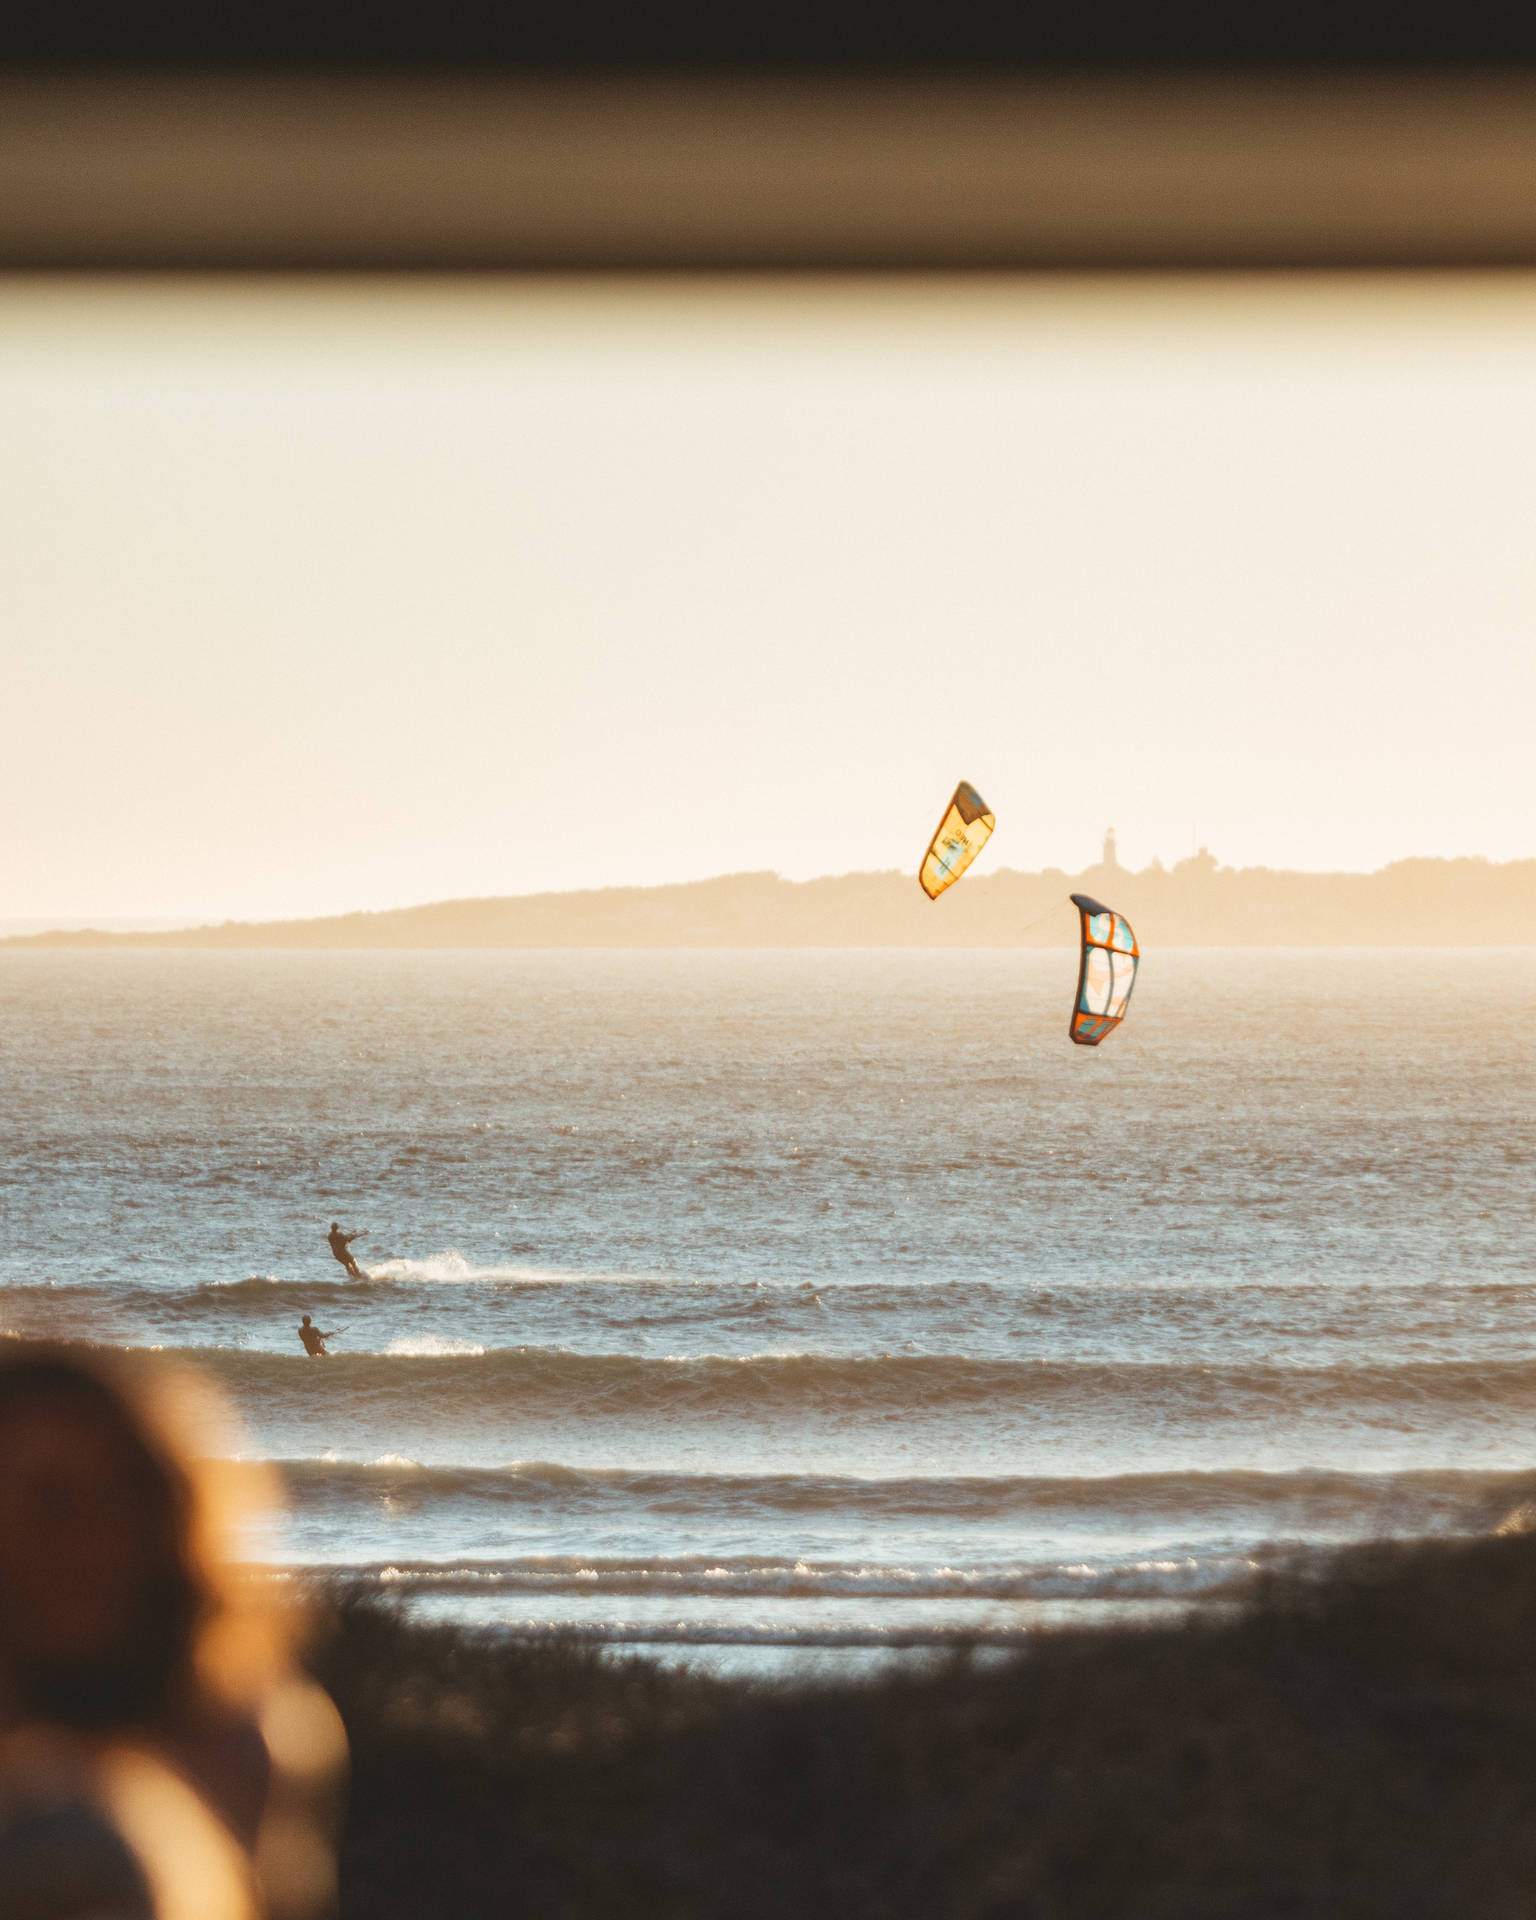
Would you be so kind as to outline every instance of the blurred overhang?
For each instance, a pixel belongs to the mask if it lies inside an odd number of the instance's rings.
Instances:
[[[1006,270],[1528,266],[1536,264],[1536,73],[1529,69],[1357,70],[1330,71],[541,72],[12,70],[0,75],[0,270],[173,271]]]

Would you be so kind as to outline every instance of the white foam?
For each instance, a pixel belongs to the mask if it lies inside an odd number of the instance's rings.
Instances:
[[[431,1335],[401,1336],[394,1339],[385,1350],[387,1354],[395,1356],[482,1356],[486,1351],[485,1346],[465,1340]]]
[[[671,1279],[669,1275],[632,1273],[619,1271],[551,1268],[517,1263],[477,1266],[453,1248],[422,1259],[397,1258],[382,1261],[368,1270],[369,1279],[444,1284],[548,1285],[581,1283],[598,1284],[636,1284]]]

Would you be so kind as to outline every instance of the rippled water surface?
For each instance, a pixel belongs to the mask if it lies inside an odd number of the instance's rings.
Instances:
[[[258,1450],[286,1464],[295,1510],[280,1553],[520,1626],[578,1623],[621,1638],[874,1643],[962,1630],[1004,1639],[1054,1608],[1227,1592],[1287,1543],[1516,1523],[1536,1501],[1536,954],[1521,952],[1167,952],[1147,960],[1127,1026],[1096,1052],[1065,1040],[1074,961],[1057,952],[264,954],[0,953],[0,1317],[7,1329],[187,1351],[229,1385]],[[347,1281],[323,1242],[331,1218],[364,1228],[365,1282]],[[330,1361],[307,1361],[294,1334],[300,1311],[343,1331]]]

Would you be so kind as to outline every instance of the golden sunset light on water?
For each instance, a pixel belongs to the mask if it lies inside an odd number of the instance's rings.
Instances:
[[[372,1920],[538,1913],[642,1920],[1514,1919],[1536,1906],[1536,1220],[1536,809],[1536,15],[1358,27],[1339,9],[1139,9],[741,7],[298,9],[237,1],[170,30],[144,10],[33,9],[0,36],[0,1707],[0,1919]]]
[[[308,915],[466,895],[668,881],[761,867],[796,877],[908,865],[957,776],[976,779],[1003,823],[989,858],[999,866],[1084,868],[1113,820],[1126,866],[1187,855],[1193,831],[1228,863],[1361,870],[1412,855],[1530,856],[1527,742],[1536,701],[1536,277],[1514,276],[928,281],[12,282],[0,298],[0,491],[8,534],[0,606],[8,647],[0,801],[13,823],[1,917],[11,926],[84,918]]]

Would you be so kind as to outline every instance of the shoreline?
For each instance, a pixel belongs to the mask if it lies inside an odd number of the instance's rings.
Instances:
[[[342,1920],[501,1912],[513,1888],[518,1909],[583,1918],[619,1912],[716,1916],[1094,1916],[1315,1916],[1320,1920],[1461,1913],[1496,1920],[1527,1912],[1536,1874],[1536,1697],[1528,1673],[1536,1631],[1536,1536],[1344,1549],[1322,1574],[1270,1577],[1247,1607],[1181,1624],[1042,1633],[1024,1653],[898,1661],[858,1677],[733,1678],[559,1641],[513,1644],[405,1620],[396,1609],[339,1594],[315,1669],[339,1703],[353,1744],[354,1788],[342,1849]]]

